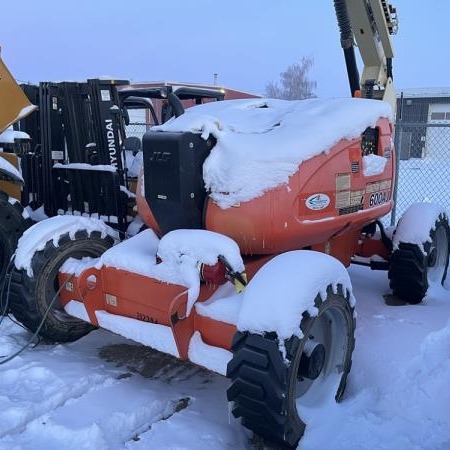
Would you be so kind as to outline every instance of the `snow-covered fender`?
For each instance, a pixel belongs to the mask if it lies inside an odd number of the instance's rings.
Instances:
[[[394,250],[397,249],[400,243],[416,244],[423,250],[423,244],[430,240],[430,231],[434,229],[436,222],[440,219],[447,219],[447,214],[444,208],[437,204],[433,203],[415,203],[410,206],[400,218],[393,236],[393,242]]]
[[[119,236],[117,232],[102,221],[98,219],[82,217],[83,216],[57,216],[38,222],[27,230],[20,239],[16,250],[15,265],[16,269],[21,270],[26,270],[29,277],[33,277],[33,272],[31,268],[31,262],[34,255],[37,251],[43,250],[49,241],[52,240],[56,248],[62,235],[68,234],[73,237],[78,231],[85,231],[89,234],[95,231],[100,232],[102,237],[108,235],[118,241]]]
[[[335,258],[320,252],[305,250],[299,250],[284,253],[277,256],[265,264],[254,276],[244,291],[242,306],[239,316],[237,326],[238,330],[259,334],[275,331],[280,339],[288,339],[293,336],[301,337],[300,322],[303,314],[306,310],[311,316],[316,316],[318,311],[315,305],[315,300],[318,294],[325,300],[327,296],[327,289],[330,285],[335,293],[340,285],[344,294],[353,308],[355,302],[352,292],[352,288],[348,272],[342,263]]]

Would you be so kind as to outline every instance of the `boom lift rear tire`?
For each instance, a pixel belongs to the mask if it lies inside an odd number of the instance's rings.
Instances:
[[[52,239],[47,242],[42,250],[35,253],[32,259],[31,266],[34,275],[30,277],[25,269],[20,270],[14,269],[12,276],[10,299],[10,309],[15,318],[34,333],[40,324],[49,305],[58,289],[58,271],[65,261],[71,257],[77,259],[84,257],[96,258],[113,245],[114,241],[110,236],[102,237],[100,232],[94,231],[89,235],[87,231],[78,231],[72,238],[68,233],[61,236],[57,248],[54,244]],[[94,329],[92,325],[66,313],[57,300],[47,316],[39,335],[51,341],[62,342],[69,342],[77,340]]]
[[[450,244],[450,231],[448,219],[442,215],[436,219],[434,228],[429,230],[430,241],[423,242],[423,252],[419,245],[413,243],[401,242],[396,250],[392,253],[388,275],[390,282],[390,287],[395,295],[406,302],[412,304],[417,304],[421,302],[426,294],[430,283],[438,283],[442,284],[445,280],[449,264]],[[415,224],[416,227],[421,224]]]
[[[296,446],[307,425],[301,417],[302,399],[312,405],[328,397],[332,389],[336,401],[340,401],[345,389],[347,377],[351,367],[351,359],[355,344],[355,326],[354,311],[340,286],[336,295],[329,286],[327,290],[327,298],[323,302],[319,294],[315,300],[315,305],[318,309],[318,315],[314,317],[305,311],[302,316],[300,327],[304,337],[293,336],[284,342],[285,356],[280,350],[280,344],[276,333],[261,335],[244,332],[239,332],[235,335],[232,346],[233,356],[227,367],[227,377],[231,378],[231,384],[227,391],[228,400],[233,403],[232,412],[235,417],[241,417],[243,425],[261,436],[288,446]]]
[[[18,241],[26,229],[28,229],[33,223],[30,217],[26,218],[24,216],[24,209],[20,202],[12,200],[5,192],[0,191],[0,287],[3,285],[4,279],[12,256],[16,249]]]

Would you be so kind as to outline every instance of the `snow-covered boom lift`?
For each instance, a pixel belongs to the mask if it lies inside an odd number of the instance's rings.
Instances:
[[[116,244],[114,231],[104,223],[83,217],[55,217],[34,225],[22,237],[17,250],[11,285],[10,308],[15,317],[34,332],[58,342],[78,339],[98,326],[227,376],[231,380],[227,393],[233,415],[256,434],[295,447],[306,428],[306,417],[331,399],[342,400],[355,346],[355,301],[346,267],[354,260],[388,272],[393,293],[408,303],[420,303],[428,288],[428,280],[443,283],[448,268],[450,233],[447,215],[435,204],[413,205],[400,221],[392,237],[378,220],[391,211],[396,156],[392,138],[395,101],[392,83],[392,48],[389,35],[396,30],[395,8],[382,0],[350,0],[335,2],[353,98],[309,99],[293,102],[271,99],[236,100],[210,103],[189,108],[182,115],[148,131],[143,137],[143,168],[136,191],[137,212],[148,229]],[[360,80],[356,69],[354,39],[358,45],[365,66]]]

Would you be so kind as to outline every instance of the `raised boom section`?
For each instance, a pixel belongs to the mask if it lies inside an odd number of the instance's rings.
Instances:
[[[372,98],[385,100],[390,103],[394,112],[396,100],[393,84],[392,63],[394,53],[390,35],[397,33],[398,22],[395,8],[385,0],[335,0],[335,7],[341,34],[341,43],[346,55],[347,68],[353,97],[359,95],[365,98]],[[360,94],[357,92],[355,79],[357,72],[354,59],[349,61],[349,48],[356,44],[358,48],[364,67],[359,83]]]

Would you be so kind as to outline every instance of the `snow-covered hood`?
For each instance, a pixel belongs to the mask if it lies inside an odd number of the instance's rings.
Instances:
[[[342,139],[352,139],[358,137],[368,126],[374,126],[380,117],[392,118],[392,110],[388,103],[377,100],[346,98],[333,99],[311,99],[295,101],[268,99],[244,99],[209,103],[190,108],[181,116],[152,129],[156,131],[191,132],[200,133],[205,140],[210,134],[217,139],[217,143],[204,163],[203,174],[206,188],[211,191],[211,197],[223,208],[258,197],[268,190],[288,182],[289,177],[294,174],[301,162],[328,150]]]

